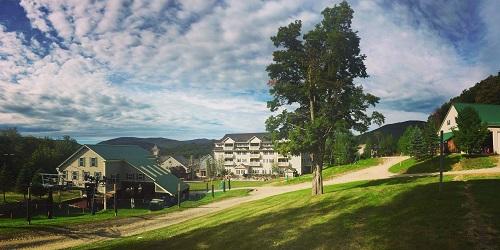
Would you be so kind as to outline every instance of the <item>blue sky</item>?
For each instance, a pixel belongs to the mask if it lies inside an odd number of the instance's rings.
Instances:
[[[69,134],[85,144],[119,136],[164,137],[178,139],[219,138],[226,133],[263,131],[265,119],[270,115],[265,104],[268,97],[266,66],[271,62],[272,44],[269,37],[275,34],[278,28],[298,19],[303,20],[305,31],[321,20],[320,11],[339,1],[226,1],[194,0],[172,1],[129,0],[125,1],[1,0],[0,8],[0,127],[16,127],[25,134],[56,137]],[[387,123],[409,120],[425,120],[429,113],[445,101],[489,75],[500,72],[500,16],[496,13],[500,8],[499,1],[420,1],[372,0],[366,1],[350,1],[355,13],[353,25],[361,38],[361,49],[367,56],[366,65],[370,78],[356,81],[367,91],[380,97],[382,102],[376,108],[386,116]]]

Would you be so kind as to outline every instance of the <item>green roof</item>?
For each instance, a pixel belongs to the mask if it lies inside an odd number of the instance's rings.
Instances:
[[[477,112],[482,122],[486,122],[489,126],[500,126],[500,105],[486,104],[479,104],[459,103],[454,103],[453,105],[456,109],[459,114],[463,109],[467,107],[471,107],[472,108]]]
[[[443,133],[443,141],[447,141],[453,137],[453,132],[446,132],[448,133]]]
[[[154,180],[155,184],[167,192],[174,195],[177,193],[177,187],[179,180],[177,177],[159,166],[156,162],[155,157],[150,154],[150,152],[136,145],[111,145],[100,144],[96,145],[84,145],[101,156],[106,160],[122,160],[124,161],[150,178]],[[190,187],[187,184],[181,181],[181,189],[184,190]]]

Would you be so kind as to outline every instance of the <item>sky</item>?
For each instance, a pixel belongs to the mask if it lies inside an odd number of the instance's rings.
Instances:
[[[67,134],[83,143],[94,143],[119,136],[162,137],[176,139],[219,138],[228,133],[265,131],[265,119],[271,115],[265,103],[270,99],[265,67],[272,62],[273,46],[270,39],[280,27],[301,19],[305,33],[321,20],[321,11],[339,1],[280,0],[276,1],[156,0],[115,0],[105,1],[83,0],[0,0],[0,128],[17,127],[22,134],[58,138]],[[366,91],[382,98],[376,109],[384,114],[388,123],[410,120],[425,120],[430,113],[444,102],[483,79],[500,71],[500,1],[490,0],[422,1],[367,0],[349,2],[354,10],[353,27],[361,38],[360,49],[367,57],[365,62],[369,78],[356,80]]]

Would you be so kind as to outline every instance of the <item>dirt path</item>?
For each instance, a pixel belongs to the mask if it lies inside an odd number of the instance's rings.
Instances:
[[[153,230],[182,222],[191,219],[208,215],[243,203],[293,191],[310,188],[311,184],[308,182],[295,185],[281,186],[269,186],[257,187],[251,192],[249,196],[229,199],[216,202],[200,207],[192,208],[181,211],[155,216],[140,216],[120,219],[103,223],[93,223],[82,228],[77,226],[62,227],[56,230],[50,230],[36,232],[29,238],[25,238],[6,240],[0,242],[0,249],[20,249],[24,248],[31,249],[61,249],[99,241],[112,239],[139,234],[148,231]],[[324,184],[327,185],[364,180],[371,180],[389,178],[396,175],[389,172],[389,167],[407,158],[408,157],[387,157],[382,164],[372,167],[353,172],[325,181]]]

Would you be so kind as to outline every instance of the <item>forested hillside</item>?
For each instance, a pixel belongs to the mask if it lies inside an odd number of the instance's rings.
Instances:
[[[487,78],[476,84],[472,87],[463,91],[460,95],[452,98],[435,111],[430,115],[429,119],[432,119],[440,125],[452,103],[456,102],[469,103],[496,104],[500,104],[500,71],[497,76],[490,76]]]
[[[387,136],[391,135],[394,140],[397,141],[403,134],[406,129],[411,126],[415,126],[422,127],[425,125],[425,121],[409,120],[411,121],[398,122],[400,123],[387,124],[371,131],[365,133],[358,136],[357,139],[360,144],[364,144],[368,138],[373,138],[377,136]]]
[[[36,172],[51,173],[56,173],[56,167],[77,150],[80,146],[75,140],[67,136],[57,140],[49,138],[38,138],[30,136],[21,136],[15,128],[10,129],[0,130],[0,189],[7,188],[7,190],[12,190],[16,189],[25,191],[23,187],[29,184]]]

